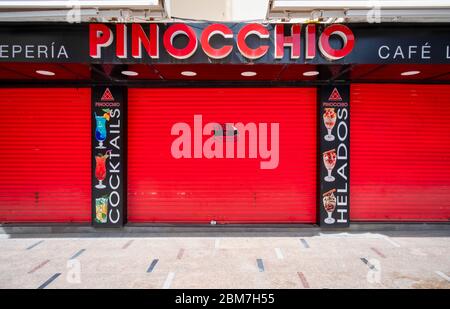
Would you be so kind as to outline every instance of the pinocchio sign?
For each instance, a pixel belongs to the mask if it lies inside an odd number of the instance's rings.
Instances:
[[[198,64],[315,64],[450,64],[449,25],[441,24],[422,25],[413,27],[401,27],[391,24],[374,25],[362,24],[290,24],[228,23],[172,23],[118,24],[100,23],[64,24],[40,23],[32,24],[0,23],[0,62],[82,63],[103,64],[134,64],[138,63],[167,64],[183,63]]]
[[[116,57],[122,59],[143,59],[144,55],[152,59],[160,59],[162,47],[170,57],[177,59],[188,59],[201,49],[204,55],[213,59],[223,59],[227,57],[236,49],[240,55],[248,59],[258,59],[267,55],[272,44],[273,47],[273,59],[282,59],[285,55],[285,47],[290,48],[289,59],[299,59],[303,51],[305,59],[314,59],[319,52],[324,57],[329,60],[338,60],[350,54],[355,44],[355,39],[352,30],[343,24],[333,24],[326,27],[318,36],[315,24],[309,24],[305,26],[305,30],[302,34],[302,25],[298,24],[289,25],[275,24],[272,34],[265,25],[255,23],[247,24],[240,28],[236,34],[226,24],[210,24],[197,33],[191,25],[178,23],[171,25],[163,29],[157,24],[133,24],[129,25],[123,24],[110,25],[106,24],[89,24],[89,56],[95,59],[102,59],[102,55],[108,50],[113,52]],[[330,39],[334,35],[341,39],[342,43],[339,47],[332,46]],[[177,45],[176,40],[183,36],[184,42]],[[249,42],[250,37],[260,42]],[[214,36],[216,40],[215,44],[212,43]]]

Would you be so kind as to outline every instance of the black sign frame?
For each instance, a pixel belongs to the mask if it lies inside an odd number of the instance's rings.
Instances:
[[[350,85],[327,85],[318,87],[318,146],[319,150],[318,155],[318,175],[319,179],[318,210],[318,218],[320,227],[326,228],[335,227],[348,227],[350,224]]]
[[[91,178],[92,198],[91,218],[93,227],[121,227],[127,222],[127,215],[126,211],[127,207],[126,192],[127,185],[126,178],[127,147],[126,140],[127,134],[126,130],[127,118],[126,108],[127,102],[127,88],[115,86],[94,86],[91,91],[91,120],[91,146],[92,168]]]
[[[274,30],[275,24],[262,24],[269,31],[269,38],[261,40],[252,36],[248,37],[249,45],[256,47],[263,43],[269,46],[268,53],[259,59],[248,59],[242,56],[237,49],[235,39],[239,31],[247,23],[225,23],[233,32],[234,39],[213,38],[211,43],[220,46],[224,43],[233,45],[233,52],[223,59],[214,59],[207,56],[199,46],[193,55],[185,59],[176,59],[170,56],[164,48],[162,40],[164,32],[172,23],[158,23],[159,31],[159,49],[160,55],[158,59],[153,59],[144,53],[143,58],[134,58],[130,56],[121,59],[115,55],[115,40],[110,47],[104,49],[100,58],[93,58],[89,56],[89,23],[74,24],[62,23],[35,22],[25,23],[9,23],[1,22],[0,27],[0,62],[68,63],[115,64],[129,64],[144,63],[161,64],[212,63],[235,64],[249,63],[262,64],[450,64],[450,44],[448,40],[450,33],[450,25],[445,23],[435,23],[431,24],[421,23],[350,23],[344,24],[350,28],[355,38],[355,45],[350,54],[341,59],[331,60],[324,57],[320,53],[318,47],[319,36],[328,25],[322,24],[316,24],[316,57],[309,59],[305,58],[305,34],[306,24],[301,24],[301,57],[293,60],[289,57],[290,49],[285,46],[283,59],[274,59]],[[199,41],[202,32],[210,23],[191,23]],[[105,23],[116,37],[115,23]],[[183,36],[177,36],[174,40],[175,44],[184,44]],[[289,30],[292,24],[285,24],[285,35],[290,36]],[[338,40],[332,37],[331,41],[339,45]],[[143,28],[147,29],[149,24],[142,24]],[[130,26],[126,37],[130,37]],[[129,41],[126,49],[131,50]]]

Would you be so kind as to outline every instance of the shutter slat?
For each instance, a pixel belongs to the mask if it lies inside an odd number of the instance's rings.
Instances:
[[[60,88],[55,89],[21,88],[12,89],[2,88],[0,94],[0,222],[90,222],[90,89]]]
[[[450,113],[450,85],[385,85],[353,84],[351,88],[351,217],[352,221],[448,221],[450,217],[450,160],[449,156],[450,146],[450,137],[448,121]]]
[[[316,222],[316,88],[249,88],[139,89],[129,89],[129,100],[128,213],[130,222],[207,222],[215,220],[221,223],[241,222]],[[185,122],[193,126],[193,117],[196,113],[203,115],[203,125],[208,122],[280,123],[280,156],[278,169],[260,170],[260,159],[174,159],[171,154],[171,145],[176,136],[171,136],[171,126],[178,122]]]

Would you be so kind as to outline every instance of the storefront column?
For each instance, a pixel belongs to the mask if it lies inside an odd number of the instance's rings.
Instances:
[[[349,161],[350,155],[350,85],[328,85],[318,87],[319,110],[318,113],[318,124],[319,132],[318,139],[319,152],[318,165],[319,170],[318,172],[319,182],[318,213],[319,225],[322,227],[349,227],[350,211]]]
[[[126,115],[127,93],[126,87],[115,87],[97,86],[92,88],[91,112],[92,124],[91,137],[92,183],[92,224],[96,227],[122,227],[126,221]]]

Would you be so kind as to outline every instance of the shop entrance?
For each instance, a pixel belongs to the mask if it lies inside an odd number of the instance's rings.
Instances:
[[[316,219],[316,88],[161,88],[153,89],[131,88],[129,92],[128,111],[128,222],[151,222],[250,223],[276,222],[281,223],[314,223]]]
[[[352,102],[352,139],[351,146],[352,160],[351,179],[352,205],[351,220],[356,221],[441,221],[448,222],[450,215],[450,205],[448,201],[450,166],[446,160],[450,146],[450,136],[445,118],[439,119],[439,115],[446,115],[450,110],[448,99],[450,92],[450,85],[413,85],[391,84],[386,85],[366,84],[353,84],[351,88]]]
[[[91,139],[90,122],[90,88],[2,88],[0,92],[0,143],[2,147],[0,154],[0,222],[80,222],[89,223],[91,215],[91,187],[90,177],[91,173],[90,144]]]

